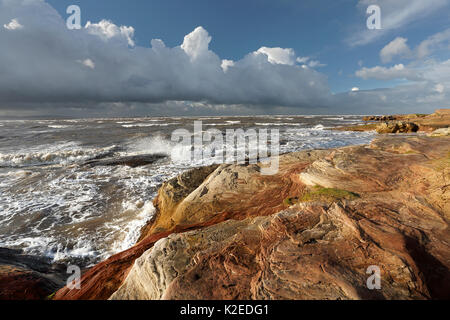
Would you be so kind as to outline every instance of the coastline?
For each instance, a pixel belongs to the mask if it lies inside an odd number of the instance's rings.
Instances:
[[[143,228],[138,243],[131,248],[113,256],[86,271],[81,278],[81,290],[73,290],[63,287],[51,297],[56,300],[117,299],[273,299],[428,299],[449,297],[450,292],[446,284],[450,280],[449,269],[448,223],[450,215],[448,182],[450,178],[448,148],[450,136],[434,137],[415,135],[378,136],[371,144],[322,150],[308,150],[280,155],[280,171],[276,175],[263,177],[258,173],[264,164],[248,165],[216,165],[192,169],[164,183],[153,203],[158,212],[149,224]],[[371,291],[365,287],[367,265],[379,265],[384,272],[382,276],[383,292]],[[422,124],[422,131],[431,132],[429,124]]]
[[[136,246],[101,263],[87,272],[82,279],[82,289],[76,291],[63,288],[56,293],[55,299],[321,299],[377,299],[381,298],[424,299],[449,297],[449,248],[445,244],[449,237],[448,148],[450,137],[402,136],[377,137],[370,145],[296,152],[280,156],[280,172],[276,176],[264,178],[258,174],[261,164],[244,166],[224,165],[193,169],[163,184],[154,202],[157,212],[154,220],[143,232],[141,240]],[[386,273],[381,281],[388,289],[382,294],[364,289],[365,265],[380,265]],[[295,257],[305,262],[289,263]],[[322,283],[319,291],[313,283]],[[287,282],[289,289],[281,289]],[[293,278],[299,277],[303,284]]]

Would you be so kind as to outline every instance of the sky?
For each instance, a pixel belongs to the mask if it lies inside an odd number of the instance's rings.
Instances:
[[[47,0],[0,0],[0,117],[82,117],[287,114],[357,114],[432,113],[436,108],[450,108],[450,0],[239,0]],[[80,7],[81,29],[69,29],[66,23],[71,14],[66,11],[71,4]],[[366,22],[373,15],[367,12],[368,7],[375,4],[380,8],[380,29],[369,29]]]

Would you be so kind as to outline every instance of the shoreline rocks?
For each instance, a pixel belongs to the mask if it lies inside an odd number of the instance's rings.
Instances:
[[[363,117],[362,121],[389,121],[396,120],[396,117],[391,115],[385,115],[381,116],[367,116]]]
[[[129,156],[117,158],[112,158],[96,159],[87,161],[82,165],[91,167],[102,166],[126,166],[134,168],[151,164],[163,158],[167,157],[167,155],[161,154],[150,154],[148,155],[143,155]]]
[[[450,128],[442,128],[434,131],[429,134],[432,137],[449,136],[450,136]]]
[[[47,298],[65,284],[63,275],[66,270],[62,266],[50,264],[47,260],[37,257],[26,255],[19,250],[13,250],[4,248],[0,248],[0,300],[42,300]]]
[[[429,115],[423,114],[393,115],[391,116],[367,116],[362,119],[367,123],[361,125],[351,126],[346,126],[334,128],[333,130],[346,131],[367,131],[380,130],[380,133],[398,133],[421,132],[431,133],[432,131],[443,128],[448,128],[450,123],[450,109],[440,109]],[[380,122],[384,122],[388,124],[380,124]],[[416,130],[416,126],[419,128]]]
[[[355,146],[326,150],[309,150],[279,156],[279,172],[272,176],[262,176],[260,172],[265,163],[239,165],[225,164],[192,169],[162,184],[154,201],[156,212],[154,217],[141,231],[141,237],[134,246],[109,258],[83,273],[80,290],[61,287],[52,298],[56,300],[191,299],[448,299],[450,295],[450,233],[448,226],[450,215],[450,140],[448,129],[450,109],[442,109],[431,115],[409,115],[367,119],[373,123],[351,128],[359,131],[380,129],[380,131],[405,132],[426,131],[430,135],[381,135],[369,145]],[[0,299],[45,299],[63,285],[62,271],[39,259],[0,249]],[[113,162],[109,159],[97,160],[86,165],[140,165],[158,159],[137,157]],[[376,265],[381,271],[381,290],[368,290],[366,269]]]

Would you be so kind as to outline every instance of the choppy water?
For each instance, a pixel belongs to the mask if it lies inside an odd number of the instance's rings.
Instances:
[[[175,144],[170,140],[173,130],[183,128],[193,132],[193,120],[202,120],[204,130],[214,128],[223,131],[227,129],[280,129],[281,153],[316,148],[328,148],[367,143],[373,138],[373,133],[331,131],[326,129],[340,125],[361,123],[360,116],[261,116],[254,117],[154,118],[67,120],[34,120],[0,121],[0,247],[19,248],[30,254],[44,255],[56,262],[69,262],[87,266],[98,262],[133,245],[138,238],[140,229],[154,212],[152,201],[162,182],[191,167],[211,163],[210,159],[194,162],[181,162],[174,158],[184,150],[174,150]],[[85,166],[85,162],[92,159],[113,158],[141,154],[163,154],[167,156],[154,163],[142,167],[132,168],[125,166]]]

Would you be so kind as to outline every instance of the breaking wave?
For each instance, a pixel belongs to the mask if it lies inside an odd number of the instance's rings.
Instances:
[[[207,157],[195,161],[190,158],[196,150],[190,145],[184,145],[170,139],[172,129],[169,125],[182,124],[192,125],[193,119],[170,118],[169,120],[124,119],[100,119],[104,124],[100,126],[98,121],[72,120],[67,122],[83,122],[80,132],[69,130],[55,130],[36,136],[34,132],[37,122],[26,122],[26,126],[18,122],[1,122],[12,131],[0,152],[0,242],[3,247],[23,249],[26,253],[46,256],[57,262],[70,261],[82,261],[81,265],[92,265],[132,246],[137,240],[141,229],[154,213],[153,200],[160,185],[165,181],[192,167],[209,164],[216,160]],[[257,127],[265,129],[272,126],[280,130],[280,153],[293,152],[307,149],[328,148],[367,143],[373,138],[374,133],[335,131],[327,130],[330,121],[359,121],[355,119],[319,119],[307,120],[303,117],[266,116],[262,117],[233,118],[215,117],[212,124],[204,123],[204,131],[210,126],[242,126],[244,130]],[[119,165],[115,166],[81,166],[84,161],[106,157],[124,157],[154,154],[168,155],[154,163],[136,168]],[[78,125],[43,122],[42,128],[53,126],[65,127]],[[211,148],[205,143],[202,150],[208,155]],[[34,141],[40,141],[36,145],[28,146]],[[77,141],[72,141],[74,134]]]
[[[84,147],[80,147],[78,142],[68,142],[56,145],[44,145],[35,147],[26,152],[4,153],[0,153],[0,167],[19,167],[36,165],[67,164],[87,160],[108,154],[116,148],[116,145],[104,148]]]

